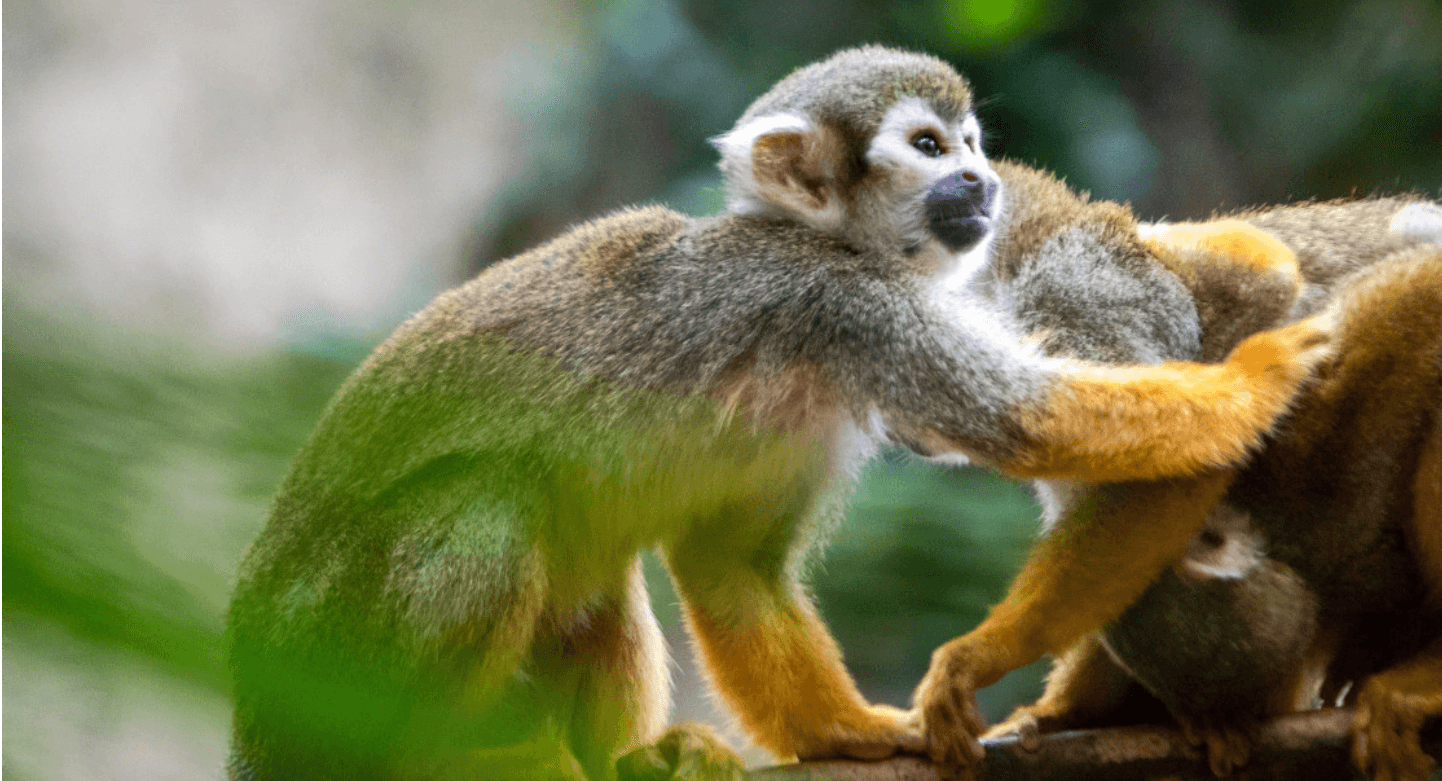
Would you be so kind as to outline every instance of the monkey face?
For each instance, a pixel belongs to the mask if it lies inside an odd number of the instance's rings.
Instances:
[[[721,167],[727,179],[729,209],[733,214],[794,221],[837,238],[861,250],[897,259],[900,272],[929,276],[971,271],[983,263],[1001,198],[1001,183],[982,153],[980,127],[970,110],[970,92],[963,78],[943,62],[923,56],[866,47],[794,73],[753,104],[734,129],[713,141],[722,154]]]
[[[882,189],[892,189],[895,202],[893,210],[902,223],[895,226],[900,235],[911,242],[938,241],[949,253],[960,254],[976,248],[991,232],[1002,185],[982,152],[980,126],[971,113],[950,120],[925,100],[914,98],[900,101],[887,112],[865,160],[876,173],[874,178],[887,180]]]

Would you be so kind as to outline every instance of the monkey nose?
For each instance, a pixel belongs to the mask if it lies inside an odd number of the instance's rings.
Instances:
[[[995,173],[985,169],[966,168],[955,172],[937,181],[926,197],[926,206],[929,216],[935,214],[940,217],[983,216],[988,214],[998,186],[998,181]]]
[[[925,214],[932,233],[952,251],[964,251],[980,241],[991,227],[989,217],[1000,184],[996,175],[988,169],[964,168],[937,181],[925,197]]]

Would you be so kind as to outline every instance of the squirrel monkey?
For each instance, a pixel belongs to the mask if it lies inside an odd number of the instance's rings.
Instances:
[[[1276,437],[1241,471],[1182,561],[1164,571],[1156,583],[1102,632],[1083,639],[1058,661],[1041,701],[1021,709],[995,731],[1031,732],[1148,720],[1169,712],[1196,743],[1204,743],[1218,776],[1247,761],[1258,724],[1273,717],[1322,704],[1354,705],[1353,756],[1360,770],[1377,779],[1423,781],[1437,766],[1421,749],[1419,732],[1426,720],[1442,717],[1442,246],[1432,243],[1398,249],[1334,281],[1329,303],[1338,313],[1339,353],[1302,397]],[[1442,207],[1414,203],[1398,213],[1398,218],[1432,219],[1431,241],[1442,243]]]
[[[1143,623],[1131,615],[1145,610],[1149,624],[1123,639],[1145,649],[1143,661],[1169,673],[1173,710],[1216,680],[1248,670],[1248,685],[1222,687],[1234,699],[1262,698],[1263,683],[1305,650],[1316,621],[1307,587],[1278,560],[1263,560],[1243,586],[1217,585],[1242,618],[1256,623],[1251,645],[1205,608],[1222,600],[1218,593],[1189,594],[1185,601],[1155,585],[1139,605],[1131,605],[1163,571],[1192,551],[1190,566],[1204,571],[1245,545],[1223,516],[1207,517],[1238,475],[1222,469],[1194,479],[1102,486],[1052,481],[1040,484],[1050,527],[1005,599],[979,628],[939,649],[917,695],[934,760],[967,764],[981,757],[976,737],[985,729],[971,692],[1048,652],[1061,655],[1042,701],[1021,710],[993,732],[1096,726],[1135,700],[1119,682],[1127,679],[1093,633],[1128,609],[1128,617],[1112,627]],[[1214,361],[1247,334],[1320,309],[1332,290],[1350,290],[1369,263],[1399,278],[1367,284],[1382,292],[1367,300],[1374,303],[1398,292],[1393,305],[1334,305],[1330,316],[1345,322],[1348,335],[1385,309],[1395,318],[1404,301],[1420,306],[1398,343],[1343,344],[1336,365],[1368,361],[1379,372],[1389,356],[1429,367],[1397,381],[1411,390],[1387,414],[1413,421],[1412,448],[1442,400],[1435,377],[1438,333],[1429,321],[1439,293],[1424,280],[1434,272],[1437,238],[1425,229],[1397,230],[1439,213],[1435,205],[1397,198],[1280,207],[1194,224],[1141,226],[1115,204],[1091,203],[1040,172],[998,163],[1010,196],[993,263],[996,273],[1058,280],[1097,277],[1083,268],[1166,270],[1182,280],[1194,300],[1196,315],[1130,296],[1129,306],[1146,314],[1100,309],[1126,288],[1106,282],[1079,290],[1030,282],[1020,288],[1037,297],[1019,308],[1031,314],[1031,329],[1051,352],[1127,362],[1181,356]],[[1273,468],[1261,485],[1296,484],[1302,475],[1337,475],[1337,467],[1321,465],[1323,433],[1343,414],[1335,408],[1305,438],[1290,429],[1306,417],[1304,403],[1234,493],[1286,442],[1305,442],[1317,464],[1293,470]],[[1113,324],[1149,319],[1155,324],[1196,324],[1201,337],[1191,353],[1172,353],[1164,329],[1128,333]],[[1274,488],[1266,505],[1275,516],[1305,527],[1309,516],[1289,510]],[[1196,731],[1217,745],[1234,739],[1198,723]],[[1379,318],[1363,341],[1387,334]],[[1303,398],[1318,398],[1331,378],[1325,378]],[[1374,580],[1370,590],[1396,597],[1409,591],[1379,588]],[[1298,556],[1326,538],[1319,533],[1298,549]],[[1360,432],[1348,451],[1359,453],[1367,434]],[[1367,526],[1355,513],[1347,523]],[[1421,474],[1403,465],[1399,475]],[[1229,546],[1216,542],[1231,533]]]
[[[236,704],[230,770],[232,779],[614,778],[618,753],[656,739],[668,712],[667,656],[642,580],[638,552],[658,548],[683,600],[684,616],[716,689],[757,742],[780,757],[874,757],[923,748],[919,726],[900,710],[865,702],[799,581],[808,556],[837,515],[852,473],[885,438],[929,455],[974,457],[1018,476],[1136,479],[1195,473],[1238,461],[1267,431],[1325,351],[1326,328],[1312,321],[1245,341],[1221,364],[1170,363],[1124,368],[1047,357],[1018,340],[1008,313],[977,300],[958,302],[945,293],[983,264],[1002,186],[983,154],[967,82],[939,59],[869,46],[799,69],[759,98],[716,144],[729,193],[727,213],[697,220],[657,207],[628,209],[580,226],[443,294],[388,338],[340,389],[297,458],[240,570],[227,630]],[[711,738],[680,727],[641,760],[733,777],[740,764]]]

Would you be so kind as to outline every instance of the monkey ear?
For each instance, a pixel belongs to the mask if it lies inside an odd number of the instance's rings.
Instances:
[[[844,215],[836,177],[843,147],[834,134],[816,126],[806,118],[784,114],[749,120],[726,134],[711,140],[722,156],[720,164],[728,189],[728,208],[732,213],[753,216],[788,216],[827,232],[840,229]]]

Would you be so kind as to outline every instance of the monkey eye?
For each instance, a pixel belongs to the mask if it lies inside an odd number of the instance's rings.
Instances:
[[[915,135],[911,140],[911,145],[925,155],[929,157],[940,157],[944,152],[941,142],[933,131],[925,130]]]

